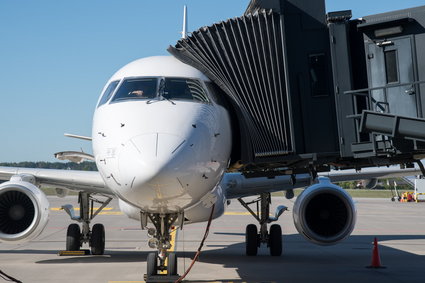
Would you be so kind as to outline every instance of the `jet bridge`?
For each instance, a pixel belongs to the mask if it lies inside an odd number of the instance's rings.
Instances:
[[[326,14],[324,1],[294,0],[252,0],[242,16],[201,28],[168,49],[176,58],[201,70],[219,87],[219,96],[233,117],[234,146],[232,152],[232,161],[247,175],[273,175],[326,171],[331,167],[344,168],[359,168],[368,166],[398,164],[409,165],[425,155],[425,126],[423,97],[425,93],[425,55],[421,52],[425,47],[425,6],[351,20],[351,11],[340,11]]]

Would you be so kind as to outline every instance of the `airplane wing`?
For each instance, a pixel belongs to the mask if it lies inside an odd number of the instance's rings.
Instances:
[[[262,177],[258,178],[245,178],[242,174],[236,173],[226,173],[222,180],[221,185],[226,190],[226,197],[230,199],[256,195],[267,192],[286,191],[298,188],[302,188],[312,185],[314,182],[309,174],[302,174],[277,176],[273,178]],[[318,176],[328,177],[331,182],[336,182],[351,181],[369,179],[390,178],[407,176],[422,175],[422,174],[419,168],[399,169],[395,167],[375,168],[364,168],[360,171],[352,170],[334,170],[324,173],[319,173]]]
[[[0,181],[8,181],[12,176],[22,174],[33,176],[37,185],[56,188],[63,188],[71,190],[82,191],[90,193],[97,193],[109,195],[113,194],[111,190],[107,188],[99,172],[95,171],[62,170],[52,169],[25,168],[11,167],[0,167]]]
[[[333,170],[329,172],[324,173],[320,173],[319,176],[328,177],[332,182],[336,182],[351,181],[368,179],[383,178],[393,178],[407,176],[422,175],[421,170],[415,167],[416,168],[399,169],[395,167],[387,167],[383,168],[377,167],[373,167],[369,168],[363,168],[360,172],[353,169],[347,170]]]

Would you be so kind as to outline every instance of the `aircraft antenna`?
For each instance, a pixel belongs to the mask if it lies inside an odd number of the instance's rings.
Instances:
[[[184,5],[183,16],[183,28],[181,34],[182,34],[182,38],[185,39],[187,36],[187,7],[188,6]]]

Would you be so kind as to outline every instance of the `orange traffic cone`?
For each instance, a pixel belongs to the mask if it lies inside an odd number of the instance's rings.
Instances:
[[[371,265],[367,267],[370,268],[385,268],[385,267],[381,265],[381,263],[378,246],[378,242],[376,236],[374,239],[374,245],[373,249]]]

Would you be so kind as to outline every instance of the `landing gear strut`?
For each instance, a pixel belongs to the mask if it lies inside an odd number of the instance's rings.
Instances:
[[[151,238],[148,242],[149,247],[159,250],[156,252],[149,253],[147,259],[147,270],[145,278],[146,282],[152,282],[159,277],[166,277],[171,280],[173,278],[178,279],[179,277],[177,273],[177,257],[175,253],[168,251],[172,248],[171,241],[171,234],[173,225],[177,222],[180,227],[182,227],[184,220],[183,213],[165,214],[151,213],[141,212],[141,219],[142,229],[147,228],[147,219],[149,219],[156,228],[148,228],[148,234]],[[167,271],[167,275],[157,275],[161,271]]]
[[[288,208],[284,206],[277,207],[274,217],[270,217],[270,209],[271,197],[270,193],[262,193],[255,201],[246,202],[240,198],[238,200],[251,214],[258,222],[260,225],[260,231],[258,232],[256,225],[252,224],[247,225],[246,230],[246,255],[251,256],[256,256],[259,248],[263,244],[267,244],[270,250],[270,254],[273,256],[280,256],[282,253],[282,231],[280,225],[276,224],[271,225],[269,232],[266,225],[279,219],[279,216]],[[250,207],[251,204],[256,204],[257,214]]]
[[[84,243],[88,243],[91,249],[91,254],[96,255],[103,255],[105,247],[105,230],[103,224],[95,224],[91,230],[90,227],[90,223],[109,203],[113,199],[109,197],[104,201],[93,198],[90,193],[80,192],[78,198],[80,206],[80,216],[75,216],[73,205],[65,205],[61,207],[67,212],[71,219],[81,223],[82,228],[81,230],[79,225],[75,223],[69,225],[67,230],[66,251],[78,251]],[[98,203],[102,205],[94,212],[94,203]]]

